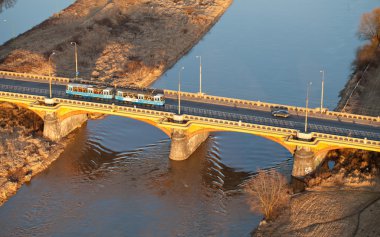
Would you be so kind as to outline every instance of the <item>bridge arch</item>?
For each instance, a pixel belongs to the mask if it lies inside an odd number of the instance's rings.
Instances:
[[[295,146],[289,145],[284,142],[284,138],[271,136],[267,136],[259,134],[254,133],[250,132],[252,133],[246,133],[255,136],[261,137],[265,139],[269,140],[276,143],[280,145],[290,152],[291,155],[294,155],[296,148]],[[190,136],[192,136],[203,133],[218,132],[238,133],[244,133],[242,132],[232,131],[220,129],[210,128],[202,128],[192,132]]]
[[[128,116],[122,115],[124,116],[119,116],[126,118],[139,121],[145,123],[146,123],[159,129],[163,132],[169,137],[171,137],[171,131],[161,126],[160,126],[159,122],[156,121],[152,119],[136,117],[132,116]],[[88,114],[92,113],[87,111],[81,110],[62,110],[58,112],[58,118],[62,121],[68,118],[77,115]],[[102,115],[108,115],[112,116],[111,115],[106,113]]]
[[[32,109],[27,105],[22,103],[18,103],[7,101],[0,101],[0,105],[8,104],[12,106],[8,109],[14,111],[15,106],[18,110],[22,110],[30,113],[24,114],[23,114],[22,118],[19,119],[20,123],[28,129],[32,129],[34,131],[42,130],[44,122],[43,117],[44,117],[44,113],[39,112]],[[13,116],[15,116],[20,117],[21,113],[17,113],[19,114]]]
[[[28,104],[20,103],[12,101],[0,101],[0,104],[3,103],[5,104],[6,103],[17,106],[18,107],[20,107],[24,109],[32,112],[36,115],[41,119],[43,120],[44,118],[45,113],[37,110],[32,109]]]

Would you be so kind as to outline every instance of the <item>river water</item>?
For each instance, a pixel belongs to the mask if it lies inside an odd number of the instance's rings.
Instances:
[[[18,193],[0,208],[0,236],[247,236],[258,223],[262,217],[249,211],[245,195],[240,192],[242,184],[260,168],[276,168],[286,174],[291,174],[292,156],[279,145],[265,139],[244,134],[214,133],[187,161],[175,162],[168,160],[170,140],[159,130],[146,124],[128,119],[110,116],[102,120],[92,121],[78,131],[74,139],[59,159],[46,170],[20,189]],[[304,105],[307,81],[313,81],[310,106],[319,107],[321,68],[326,71],[325,103],[331,110],[337,104],[339,92],[350,74],[350,65],[360,44],[355,35],[361,14],[379,5],[377,0],[358,1],[354,0],[240,0],[235,2],[213,29],[185,56],[152,86],[173,89],[177,88],[179,67],[185,66],[182,90],[198,91],[198,60],[194,57],[201,54],[203,63],[203,91],[210,94],[298,105]],[[0,14],[0,18],[14,23],[11,30],[9,25],[1,26],[0,42],[6,41],[13,35],[21,33],[73,1],[19,0],[13,8],[6,9]],[[42,4],[37,15],[26,10],[31,2]]]

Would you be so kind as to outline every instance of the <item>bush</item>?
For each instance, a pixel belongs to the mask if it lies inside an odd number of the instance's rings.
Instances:
[[[287,184],[285,177],[278,172],[274,170],[267,171],[259,170],[257,175],[248,181],[246,185],[245,190],[249,195],[249,203],[252,211],[258,212],[264,215],[265,220],[270,220],[274,219],[282,208],[286,207],[289,202],[290,197],[289,193],[290,191]]]

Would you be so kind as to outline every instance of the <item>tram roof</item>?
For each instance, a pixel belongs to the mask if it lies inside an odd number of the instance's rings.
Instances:
[[[159,89],[155,89],[145,88],[143,89],[139,88],[117,88],[116,91],[120,91],[128,93],[141,94],[161,95],[163,95],[163,91]]]
[[[110,90],[114,89],[112,87],[108,87],[100,85],[90,85],[86,84],[72,83],[68,83],[68,86],[76,87],[87,88],[85,89],[89,88],[93,88],[106,90]]]

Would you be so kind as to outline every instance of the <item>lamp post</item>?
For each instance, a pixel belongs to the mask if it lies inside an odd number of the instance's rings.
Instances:
[[[200,62],[200,66],[199,73],[200,71],[199,80],[200,80],[199,87],[199,94],[202,95],[202,57],[200,56],[196,56],[196,58],[199,58]]]
[[[312,84],[312,82],[309,82],[307,86],[307,91],[306,102],[306,106],[305,121],[305,133],[307,133],[308,117],[308,111],[309,95],[309,91]]]
[[[324,86],[325,72],[326,71],[322,70],[319,72],[322,73],[321,92],[321,104],[320,106],[321,108],[320,109],[322,114],[323,109],[323,105],[324,93]]]
[[[182,114],[181,113],[181,106],[180,101],[181,85],[181,73],[184,69],[184,67],[182,67],[179,72],[179,76],[178,89],[178,115]]]
[[[54,54],[55,56],[55,51],[52,51],[52,52],[49,57],[48,60],[49,76],[49,93],[50,97],[48,98],[52,98],[52,84],[51,69],[51,58]]]
[[[69,44],[74,45],[75,59],[75,67],[76,69],[75,74],[75,78],[77,79],[79,74],[78,69],[78,59],[77,48],[77,44],[76,42],[72,42]]]

